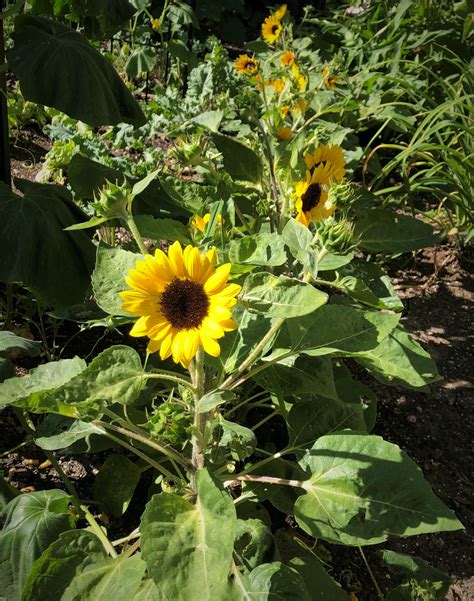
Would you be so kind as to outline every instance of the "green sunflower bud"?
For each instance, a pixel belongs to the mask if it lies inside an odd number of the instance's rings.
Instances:
[[[101,190],[99,196],[94,203],[90,205],[96,210],[99,215],[108,219],[117,218],[127,218],[127,208],[133,197],[131,188],[127,182],[121,185],[107,181],[106,185]]]
[[[318,235],[328,250],[340,253],[344,253],[349,251],[353,245],[354,228],[352,223],[346,219],[342,219],[337,221],[331,218],[317,224]]]
[[[153,415],[149,417],[147,425],[152,434],[162,442],[172,445],[176,447],[182,448],[190,438],[193,422],[192,416],[183,404],[173,401],[167,400],[154,409]]]

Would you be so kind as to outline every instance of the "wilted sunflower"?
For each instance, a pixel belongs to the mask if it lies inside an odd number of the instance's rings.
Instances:
[[[329,69],[325,66],[324,65],[322,73],[323,75],[324,83],[327,89],[331,89],[330,90],[334,88],[336,84],[336,78],[334,75],[330,74]]]
[[[280,60],[282,66],[291,66],[296,64],[296,59],[295,55],[292,51],[288,50],[286,51],[285,51],[281,58],[281,62]]]
[[[209,223],[211,216],[209,212],[202,217],[198,215],[195,215],[192,220],[191,224],[193,228],[198,230],[203,233],[204,233],[206,226]],[[216,220],[216,225],[221,225],[222,221],[222,216],[218,213]]]
[[[287,4],[283,4],[271,15],[277,20],[281,20],[286,15],[287,9]]]
[[[330,168],[330,174],[329,179],[334,179],[339,182],[342,181],[345,174],[345,159],[341,147],[337,145],[328,146],[324,145],[320,145],[315,149],[313,153],[306,153],[304,157],[307,168],[310,171],[317,169],[320,165]]]
[[[306,180],[296,183],[295,188],[295,202],[296,220],[306,226],[313,221],[320,221],[330,216],[334,211],[334,206],[328,200],[328,188],[330,184],[330,166],[325,166],[321,165],[312,171],[314,172],[306,171]]]
[[[279,19],[277,19],[273,16],[267,17],[262,25],[262,36],[268,44],[272,44],[276,43],[279,37],[282,30],[282,26]]]
[[[162,360],[171,356],[175,362],[187,367],[202,345],[205,352],[215,357],[221,353],[217,340],[238,327],[232,319],[230,308],[235,305],[240,286],[227,283],[231,266],[228,262],[216,268],[217,254],[214,248],[202,256],[198,248],[188,245],[183,249],[177,240],[169,247],[167,256],[162,250],[156,250],[154,255],[147,255],[136,263],[135,268],[129,271],[125,281],[131,289],[120,293],[123,303],[123,309],[139,318],[129,333],[136,337],[146,336],[150,338],[147,349],[151,353],[159,351]]]
[[[257,73],[258,64],[255,59],[245,54],[246,55],[240,55],[237,59],[234,64],[235,69],[240,73],[248,75],[253,75]]]

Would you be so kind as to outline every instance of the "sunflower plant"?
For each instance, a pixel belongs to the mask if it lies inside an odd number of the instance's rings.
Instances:
[[[384,270],[372,257],[412,251],[438,240],[433,228],[415,217],[389,212],[355,178],[358,156],[337,125],[323,116],[337,113],[337,80],[328,86],[331,73],[315,67],[292,32],[295,25],[285,5],[276,8],[261,24],[265,50],[238,56],[234,64],[246,92],[233,98],[231,118],[226,118],[223,104],[194,117],[191,125],[202,139],[191,151],[173,154],[190,163],[194,178],[187,181],[161,166],[139,181],[76,153],[68,169],[69,188],[18,181],[20,195],[1,185],[0,209],[6,223],[19,223],[33,236],[43,228],[47,233],[35,247],[41,258],[31,270],[21,249],[0,268],[0,278],[9,285],[8,312],[14,302],[12,282],[21,282],[44,311],[38,315],[57,325],[67,320],[79,324],[75,336],[105,330],[85,359],[51,345],[43,327],[41,343],[7,331],[0,332],[0,408],[7,407],[60,476],[62,488],[18,494],[2,479],[3,526],[0,536],[0,592],[8,601],[97,600],[245,601],[249,599],[348,600],[358,591],[343,589],[330,572],[330,545],[350,546],[366,560],[363,548],[398,538],[463,528],[453,512],[436,497],[415,462],[399,447],[372,432],[378,415],[373,382],[424,392],[440,378],[434,361],[401,323],[403,305]],[[89,497],[78,491],[59,460],[59,455],[91,453],[99,465]],[[19,349],[38,363],[26,375],[14,376],[13,352]],[[407,557],[385,550],[391,564],[407,565]],[[65,26],[29,20],[41,29]],[[289,515],[295,520],[295,529],[282,527]],[[429,567],[417,563],[414,572],[431,573]],[[71,45],[79,33],[67,31]],[[240,137],[231,137],[232,127],[239,127]],[[15,231],[7,235],[13,248]]]

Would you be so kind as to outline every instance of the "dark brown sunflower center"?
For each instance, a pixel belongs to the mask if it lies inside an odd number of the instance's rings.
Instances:
[[[311,183],[305,192],[302,196],[302,208],[303,212],[308,212],[317,206],[321,198],[322,189],[319,183]]]
[[[271,31],[274,36],[277,32],[279,28],[279,26],[275,24],[274,26],[273,24]]]
[[[209,307],[209,299],[200,283],[188,280],[182,280],[175,278],[165,289],[161,296],[160,305],[163,313],[165,317],[172,326],[181,329],[188,329],[199,327],[205,317],[207,316]]]
[[[255,63],[252,61],[248,61],[245,65],[244,69],[245,68],[247,70],[253,70],[255,67]]]

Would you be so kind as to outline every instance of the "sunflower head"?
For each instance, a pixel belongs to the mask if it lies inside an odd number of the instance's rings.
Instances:
[[[254,75],[257,73],[258,65],[257,61],[253,58],[245,54],[244,55],[240,55],[237,59],[234,64],[235,69],[240,73],[247,75]]]
[[[334,88],[336,84],[336,77],[330,73],[328,68],[324,65],[322,72],[325,87],[330,90]]]
[[[342,181],[345,174],[345,159],[341,147],[337,145],[328,146],[324,145],[320,145],[311,153],[306,153],[304,157],[307,169],[311,172],[315,169],[322,165],[329,171],[329,180],[335,179],[338,182]]]
[[[204,255],[195,247],[189,245],[183,250],[179,242],[175,242],[170,247],[167,254],[158,249],[154,255],[147,255],[136,263],[135,268],[130,270],[125,280],[130,289],[120,293],[123,303],[123,309],[139,318],[129,334],[137,337],[146,336],[150,339],[146,350],[151,353],[159,351],[162,361],[171,356],[174,361],[187,367],[201,346],[207,354],[217,357],[220,353],[219,339],[227,332],[237,328],[230,311],[237,301],[236,297],[240,290],[240,286],[227,283],[231,265],[227,263],[216,268],[217,254],[213,248]]]
[[[196,214],[193,218],[191,224],[192,228],[201,232],[204,233],[206,227],[209,222],[211,217],[210,213],[207,213],[202,217]],[[216,225],[219,226],[222,224],[222,217],[219,213],[216,218]]]
[[[267,17],[262,25],[262,36],[268,44],[275,44],[278,40],[282,30],[282,26],[279,19],[276,19],[273,15],[268,17]]]
[[[283,54],[281,58],[281,66],[292,66],[296,64],[296,59],[295,54],[290,50],[286,50]]]
[[[307,171],[305,180],[296,183],[295,188],[295,205],[296,219],[307,227],[311,221],[320,221],[328,217],[333,213],[335,208],[328,198],[328,188],[330,184],[328,177],[328,171],[326,167],[321,166],[311,172]]]
[[[276,134],[278,138],[285,141],[290,140],[292,136],[292,132],[291,128],[286,126],[282,126],[276,130]]]
[[[277,20],[281,20],[286,15],[287,11],[287,4],[283,4],[271,15]]]

